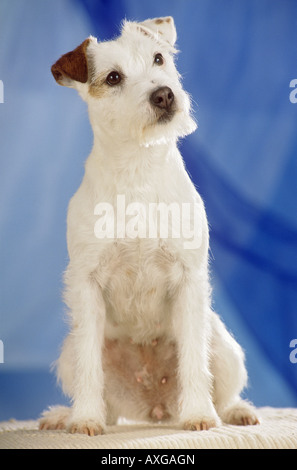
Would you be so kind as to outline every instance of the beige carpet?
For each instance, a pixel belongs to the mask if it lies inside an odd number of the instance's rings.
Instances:
[[[206,431],[195,432],[191,431],[183,431],[174,426],[135,424],[124,424],[116,426],[108,427],[105,435],[92,437],[76,434],[70,434],[63,431],[39,431],[37,421],[20,421],[12,420],[5,422],[0,422],[0,449],[256,449],[297,449],[297,409],[287,409],[267,408],[259,408],[261,424],[254,426],[238,426],[226,425]]]

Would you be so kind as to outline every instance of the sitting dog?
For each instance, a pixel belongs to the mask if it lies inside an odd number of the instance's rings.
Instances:
[[[45,412],[40,421],[40,429],[60,429],[93,435],[102,433],[106,424],[115,424],[119,417],[143,421],[180,423],[185,430],[207,430],[223,422],[242,425],[259,423],[253,406],[239,397],[247,379],[242,349],[228,332],[219,317],[212,310],[208,263],[209,236],[207,219],[203,203],[185,169],[176,141],[193,132],[197,127],[190,114],[190,98],[183,89],[174,62],[176,31],[172,16],[140,22],[124,22],[121,34],[116,40],[99,43],[91,36],[75,49],[61,57],[52,67],[53,76],[60,85],[75,88],[87,103],[94,136],[93,150],[86,162],[84,180],[69,204],[67,237],[69,263],[65,276],[65,301],[69,309],[70,332],[64,343],[57,365],[57,373],[64,391],[72,400],[72,407],[54,407]],[[190,208],[179,222],[183,224],[183,231],[178,233],[176,218],[182,213],[172,210]],[[160,213],[158,203],[167,209],[167,233],[164,220],[159,223]],[[187,236],[188,231],[193,235],[192,244]]]

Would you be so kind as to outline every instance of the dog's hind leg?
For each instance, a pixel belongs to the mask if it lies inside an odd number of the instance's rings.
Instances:
[[[227,330],[225,326],[216,314],[212,312],[212,333],[211,356],[211,370],[213,375],[214,381],[213,400],[217,411],[222,421],[229,424],[244,425],[250,425],[259,423],[254,407],[239,396],[247,383],[247,374],[244,361],[244,353],[239,345]]]

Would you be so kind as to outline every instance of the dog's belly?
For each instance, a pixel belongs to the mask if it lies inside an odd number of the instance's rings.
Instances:
[[[114,244],[107,252],[103,263],[98,270],[99,282],[102,287],[103,294],[106,306],[106,336],[113,339],[129,336],[137,343],[148,344],[157,337],[164,336],[171,337],[171,304],[173,294],[180,283],[184,272],[182,263],[172,254],[167,245],[162,244],[157,240],[137,240]]]
[[[151,344],[145,346],[133,343],[128,338],[117,340],[105,340],[105,345],[103,353],[103,366],[105,377],[105,390],[108,401],[113,407],[117,415],[132,419],[139,419],[157,421],[168,421],[175,417],[177,412],[177,398],[178,394],[177,375],[177,355],[175,343],[161,336]]]

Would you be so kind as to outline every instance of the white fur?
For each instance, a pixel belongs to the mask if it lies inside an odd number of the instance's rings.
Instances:
[[[76,88],[87,104],[94,133],[94,145],[85,167],[85,175],[81,185],[69,204],[67,238],[70,262],[65,275],[65,300],[69,309],[70,331],[58,363],[58,374],[65,392],[72,398],[73,404],[71,412],[60,411],[69,430],[94,434],[100,432],[113,413],[110,405],[117,400],[108,395],[108,384],[104,382],[102,355],[104,337],[111,339],[132,338],[135,344],[148,344],[157,337],[163,337],[177,344],[179,397],[175,419],[189,429],[206,429],[219,424],[223,420],[240,422],[245,417],[257,422],[251,406],[241,402],[239,395],[247,381],[243,352],[211,308],[211,292],[208,269],[208,225],[203,203],[185,169],[176,140],[194,131],[196,126],[190,115],[190,99],[183,89],[173,59],[176,34],[173,19],[169,17],[161,21],[149,20],[143,23],[124,22],[122,35],[114,41],[99,43],[91,36],[87,51],[88,63],[92,63],[92,75],[85,84],[67,79],[64,84]],[[94,234],[95,215],[94,208],[101,200],[116,206],[117,194],[125,194],[127,204],[133,202],[198,203],[200,208],[200,247],[192,250],[183,248],[183,239],[128,239],[97,239]],[[156,114],[149,100],[151,92],[159,86],[168,86],[173,90],[177,109],[172,121],[163,124],[156,122]],[[113,87],[104,84],[101,97],[92,96],[89,92],[90,83],[114,70],[120,70],[125,78],[121,86]],[[124,395],[115,415],[142,419],[141,406],[132,405]],[[44,415],[41,427],[52,427],[55,420],[61,427],[61,415],[55,410]],[[162,53],[166,63],[160,67],[152,63],[155,53]]]

